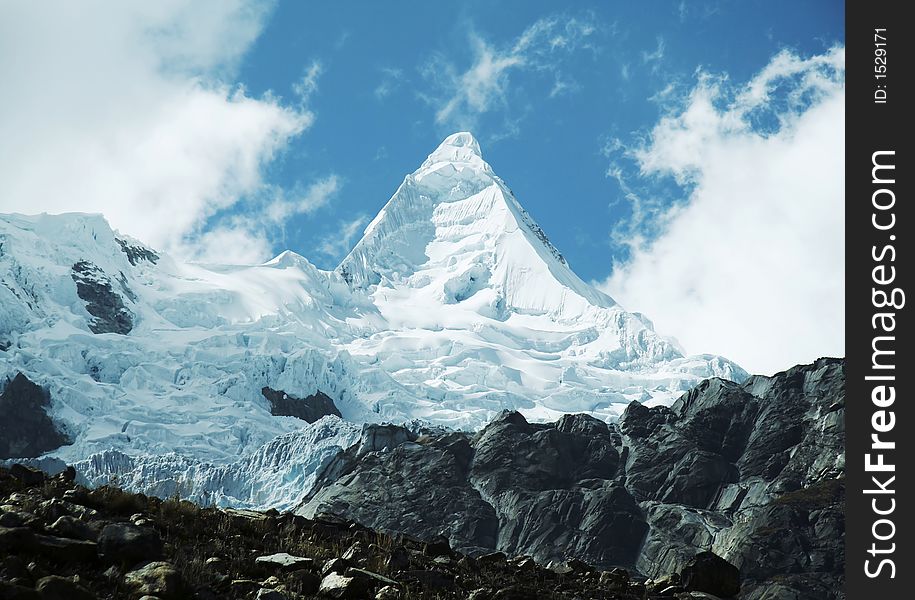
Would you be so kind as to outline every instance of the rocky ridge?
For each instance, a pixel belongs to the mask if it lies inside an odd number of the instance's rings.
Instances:
[[[844,360],[822,359],[770,377],[753,376],[742,385],[719,379],[706,380],[668,408],[631,403],[618,424],[609,424],[585,415],[567,415],[551,425],[531,423],[517,412],[505,412],[478,433],[419,435],[399,426],[366,426],[359,444],[335,457],[297,511],[306,516],[335,513],[380,530],[405,532],[424,539],[443,534],[456,548],[475,556],[497,551],[510,555],[528,555],[544,565],[574,557],[605,568],[620,566],[653,578],[684,569],[699,551],[712,551],[739,569],[744,581],[742,599],[791,598],[810,600],[841,597],[844,562]]]

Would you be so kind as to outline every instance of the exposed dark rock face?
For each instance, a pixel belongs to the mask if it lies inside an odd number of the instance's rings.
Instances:
[[[651,528],[636,567],[647,574],[675,571],[696,552],[694,548],[711,549],[739,568],[745,581],[743,597],[756,599],[753,589],[765,590],[764,581],[795,579],[789,588],[823,587],[825,594],[805,591],[799,598],[834,598],[843,580],[844,546],[844,360],[821,359],[812,365],[796,367],[772,377],[753,377],[740,385],[714,380],[700,384],[669,409],[628,410],[619,424],[631,447],[627,471],[637,476],[630,487],[641,501]],[[673,468],[651,480],[643,476],[660,457]],[[711,493],[691,494],[692,481]],[[707,456],[705,463],[697,467],[696,456]],[[713,484],[717,473],[726,472],[717,486]],[[652,435],[634,435],[656,426]]]
[[[333,460],[299,509],[301,514],[336,513],[375,528],[429,538],[442,532],[456,549],[477,554],[499,550],[510,556],[525,554],[544,562],[573,556],[602,567],[631,566],[652,579],[683,571],[694,587],[710,572],[721,574],[719,593],[732,589],[736,567],[743,582],[741,598],[764,599],[777,586],[781,597],[816,600],[841,597],[844,556],[844,360],[822,359],[771,377],[752,377],[741,385],[716,379],[703,382],[668,408],[630,404],[617,426],[582,415],[568,415],[553,424],[530,424],[519,413],[504,413],[475,436],[459,433],[414,436],[409,430],[392,426],[367,426],[362,441]],[[699,553],[713,551],[715,559]]]
[[[497,540],[498,520],[494,510],[467,481],[473,450],[467,437],[461,434],[453,434],[426,440],[421,446],[409,430],[392,426],[368,425],[360,443],[342,454],[325,470],[325,477],[333,477],[334,481],[325,480],[325,485],[311,503],[320,512],[347,515],[360,523],[374,522],[379,529],[406,532],[421,538],[431,538],[444,533],[458,549],[494,548]],[[393,448],[389,443],[392,439],[398,442]]]
[[[510,555],[526,553],[543,562],[577,556],[598,564],[633,565],[647,527],[637,503],[616,478],[620,457],[608,424],[584,415],[570,415],[552,425],[530,424],[519,413],[505,412],[473,438],[463,433],[415,437],[409,430],[391,425],[368,425],[359,444],[348,450],[331,464],[302,511],[307,514],[322,512],[341,514],[384,530],[401,531],[427,539],[443,533],[458,550],[482,555],[496,548]]]
[[[77,294],[86,304],[87,311],[93,317],[89,323],[90,330],[94,333],[116,333],[124,335],[128,334],[133,328],[133,314],[127,309],[121,296],[114,289],[110,278],[97,266],[87,261],[79,261],[72,266],[71,276],[77,287]],[[122,275],[119,281],[122,292],[129,298],[135,298],[134,293],[126,286],[126,280]]]
[[[124,253],[126,254],[131,265],[138,265],[141,261],[145,261],[156,264],[160,258],[158,254],[144,246],[131,244],[125,240],[115,238]]]
[[[277,416],[292,416],[313,423],[323,417],[329,415],[342,416],[332,399],[319,390],[315,393],[304,398],[298,398],[287,394],[280,390],[275,390],[269,387],[262,387],[262,394],[269,401],[271,408],[271,414]]]
[[[474,451],[469,481],[494,508],[500,522],[495,548],[513,555],[528,554],[543,562],[574,556],[598,565],[633,565],[647,526],[636,502],[617,478],[620,456],[620,438],[606,423],[585,415],[568,415],[550,426],[530,424],[519,413],[505,413],[482,430],[474,441]]]
[[[69,443],[69,439],[58,430],[46,413],[50,400],[48,392],[28,379],[25,375],[19,373],[7,384],[0,397],[0,458],[32,458]]]

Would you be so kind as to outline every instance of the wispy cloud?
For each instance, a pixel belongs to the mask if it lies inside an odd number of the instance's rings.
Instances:
[[[335,173],[316,181],[304,188],[298,187],[291,190],[276,189],[274,198],[269,202],[265,211],[265,216],[271,223],[281,224],[293,216],[313,213],[319,209],[328,205],[331,200],[339,191],[342,185],[340,178]]]
[[[838,47],[823,54],[805,58],[787,51],[779,53],[751,81],[737,86],[725,75],[700,72],[693,88],[643,139],[630,146],[611,138],[606,153],[614,159],[608,175],[618,179],[633,216],[627,238],[632,257],[615,268],[602,287],[629,308],[650,314],[660,330],[674,334],[688,350],[725,354],[753,372],[768,372],[828,354],[844,355],[844,48]],[[681,198],[671,203],[670,195],[679,192]]]
[[[642,62],[643,64],[656,63],[660,61],[664,58],[665,48],[665,42],[663,36],[658,36],[656,39],[656,45],[653,51],[642,51],[641,56]]]
[[[352,247],[357,238],[362,232],[370,217],[366,213],[361,213],[349,220],[341,220],[334,231],[323,238],[317,248],[317,251],[328,258],[334,260],[342,259]]]
[[[517,39],[505,46],[494,45],[472,30],[468,35],[473,57],[467,68],[458,68],[450,58],[442,54],[435,55],[421,68],[421,74],[433,85],[433,91],[424,97],[435,109],[435,122],[455,129],[474,129],[480,116],[500,108],[505,108],[513,74],[522,71],[546,73],[553,81],[548,97],[553,97],[578,88],[578,84],[562,68],[563,61],[582,48],[593,48],[591,41],[597,29],[590,19],[554,16],[538,20],[523,31]]]
[[[315,60],[310,63],[301,79],[293,84],[292,89],[303,105],[307,105],[311,98],[318,91],[318,79],[323,71],[323,64],[320,60]]]
[[[686,17],[689,13],[689,5],[686,4],[686,0],[680,0],[680,4],[677,5],[677,16],[680,17],[680,22],[682,23],[686,22]]]
[[[389,96],[398,89],[404,80],[404,73],[402,69],[387,67],[380,69],[382,76],[381,81],[375,89],[374,93],[377,99],[383,100]]]
[[[581,89],[581,85],[572,79],[565,79],[557,73],[553,86],[550,91],[549,96],[551,99],[561,95],[574,92]]]

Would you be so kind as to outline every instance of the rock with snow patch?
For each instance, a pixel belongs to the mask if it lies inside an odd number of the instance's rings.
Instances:
[[[117,292],[109,276],[97,266],[86,260],[80,260],[72,265],[72,278],[76,285],[78,295],[85,302],[86,310],[92,317],[89,322],[89,328],[94,333],[114,333],[126,335],[132,330],[134,323],[134,316],[125,304],[122,295],[132,296],[133,292],[127,286],[125,277],[122,272],[118,281],[121,293]]]

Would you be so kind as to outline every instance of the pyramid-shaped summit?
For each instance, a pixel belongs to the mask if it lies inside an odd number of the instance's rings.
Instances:
[[[517,201],[509,189],[484,160],[477,140],[467,131],[448,136],[413,174],[408,175],[390,200],[366,229],[363,237],[337,269],[354,286],[362,288],[379,285],[426,287],[430,285],[441,287],[439,296],[443,303],[461,302],[486,290],[488,315],[508,311],[551,315],[563,319],[578,317],[590,307],[611,307],[615,302],[577,277],[543,231]]]

